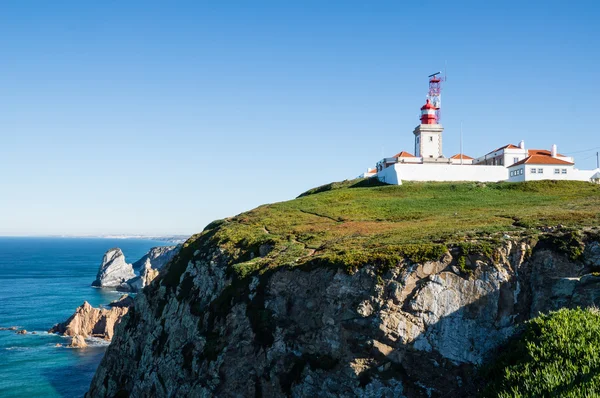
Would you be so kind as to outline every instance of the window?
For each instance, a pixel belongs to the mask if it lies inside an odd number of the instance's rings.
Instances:
[[[511,170],[510,175],[512,177],[515,175],[513,170],[512,172]]]
[[[518,162],[519,161],[518,157],[514,157],[513,160],[513,164]]]
[[[562,169],[561,172],[563,174],[567,174],[567,169]]]
[[[536,168],[531,168],[530,171],[531,174],[536,174],[537,170]]]
[[[429,138],[430,143],[431,142],[433,142],[433,138],[431,135]]]
[[[560,169],[554,169],[554,174],[560,174]]]
[[[519,168],[519,174],[522,175],[523,175],[523,171],[525,171],[521,168],[520,170]]]
[[[543,168],[538,168],[538,174],[543,174]]]

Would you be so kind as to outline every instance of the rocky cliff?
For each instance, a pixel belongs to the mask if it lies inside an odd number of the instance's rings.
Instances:
[[[181,278],[175,286],[162,281],[136,300],[135,308],[121,325],[92,383],[90,396],[113,396],[123,390],[135,396],[146,395],[173,396],[250,396],[257,392],[265,396],[433,396],[476,393],[474,369],[523,322],[539,313],[560,308],[600,304],[600,277],[592,273],[590,266],[600,267],[592,254],[598,243],[588,245],[587,266],[543,246],[531,246],[531,242],[509,240],[493,252],[492,259],[479,254],[468,255],[466,272],[459,269],[460,255],[455,249],[443,254],[439,260],[420,263],[407,262],[382,272],[374,266],[365,266],[352,275],[338,268],[283,269],[253,277],[246,286],[235,286],[227,274],[227,259],[219,249],[198,253],[188,260]]]
[[[426,205],[415,203],[416,213],[396,215],[403,209],[385,204],[396,200],[412,205],[406,194],[408,187],[319,195],[266,207],[209,225],[203,233],[191,238],[160,275],[136,297],[134,306],[117,327],[115,336],[90,386],[89,397],[130,396],[273,396],[343,396],[398,397],[475,396],[482,386],[477,371],[525,321],[544,312],[566,307],[600,305],[600,247],[598,230],[586,226],[577,231],[563,226],[544,234],[531,220],[537,216],[522,206],[512,215],[501,205],[482,211],[489,204],[481,194],[471,196],[473,213],[466,213],[463,196],[446,210],[438,192],[424,194],[434,200],[443,218],[460,217],[464,221],[437,228],[435,216],[422,210]],[[564,211],[573,219],[582,208],[563,201],[552,216]],[[522,203],[518,192],[505,195],[503,184],[488,195]],[[506,232],[484,232],[481,224],[498,226],[507,221],[516,224]],[[429,228],[435,234],[445,227],[453,236],[422,238]],[[364,200],[376,200],[378,207],[367,206],[355,197],[367,193]],[[592,210],[591,222],[597,222],[597,210]],[[595,187],[593,200],[597,202],[600,195]]]

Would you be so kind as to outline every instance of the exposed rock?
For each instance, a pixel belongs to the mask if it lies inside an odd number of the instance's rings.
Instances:
[[[133,264],[126,263],[125,257],[119,248],[113,248],[106,252],[104,256],[96,279],[91,285],[101,287],[112,287],[119,291],[128,292],[138,292],[150,283],[158,275],[160,270],[179,252],[181,245],[173,246],[155,247],[149,250],[149,252]],[[140,275],[136,277],[134,269],[140,270]]]
[[[469,255],[469,272],[457,268],[458,255],[448,251],[440,260],[419,264],[403,263],[382,273],[380,268],[366,265],[351,275],[340,269],[325,267],[305,269],[281,267],[241,282],[233,280],[228,272],[231,262],[218,247],[195,252],[193,258],[179,259],[166,268],[180,270],[175,280],[162,276],[136,298],[136,305],[120,325],[96,373],[87,396],[104,397],[126,394],[133,396],[212,396],[229,397],[262,395],[271,397],[344,396],[393,397],[475,396],[478,388],[474,375],[477,367],[526,321],[539,313],[566,307],[600,305],[600,277],[591,274],[590,266],[570,260],[566,255],[542,248],[530,247],[527,240],[505,240],[491,258]]]
[[[144,287],[148,285],[158,276],[160,271],[151,267],[151,264],[149,260],[146,260],[144,267],[141,272],[140,276],[135,277],[127,282],[129,288],[127,291],[137,292],[141,291]]]
[[[115,326],[128,311],[130,307],[120,306],[115,306],[109,309],[93,308],[86,300],[66,322],[54,325],[49,331],[49,333],[56,333],[68,336],[79,336],[86,338],[91,336],[101,338],[110,341],[113,335]]]
[[[16,326],[11,326],[9,327],[0,327],[0,331],[14,331],[18,330],[18,327]]]
[[[134,301],[133,297],[130,296],[126,294],[121,296],[118,300],[113,301],[107,305],[110,307],[125,307],[129,308],[129,307],[133,306]]]
[[[161,270],[179,251],[182,245],[178,245],[174,246],[162,246],[151,248],[148,253],[139,260],[132,264],[135,270],[143,270],[147,266],[155,270]]]
[[[600,268],[600,242],[592,242],[586,246],[584,253],[584,260],[586,265]]]
[[[99,270],[96,279],[92,284],[93,286],[104,287],[127,287],[127,281],[135,277],[135,274],[132,265],[125,262],[125,257],[120,248],[114,248],[109,250],[105,253]]]
[[[71,342],[68,346],[68,347],[75,348],[83,348],[88,346],[85,340],[85,338],[80,335],[76,335],[72,337]]]
[[[24,329],[16,331],[16,334],[24,335],[27,334],[27,330]]]

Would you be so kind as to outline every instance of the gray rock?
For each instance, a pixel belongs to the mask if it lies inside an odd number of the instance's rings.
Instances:
[[[92,284],[92,286],[103,287],[118,287],[135,277],[135,273],[131,264],[126,263],[124,254],[122,252],[120,248],[114,248],[109,250],[105,253],[97,275],[96,279]]]
[[[143,270],[146,265],[150,263],[150,267],[156,270],[160,270],[178,253],[181,248],[181,245],[174,246],[163,246],[151,248],[148,253],[141,258],[137,261],[132,264],[135,271],[136,270]]]
[[[592,242],[587,245],[584,251],[584,262],[589,266],[596,267],[600,267],[600,242]]]

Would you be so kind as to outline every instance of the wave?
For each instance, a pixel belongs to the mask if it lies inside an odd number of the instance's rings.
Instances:
[[[88,344],[88,346],[108,346],[110,343],[111,342],[100,338],[94,337],[90,337],[86,339],[86,341]]]
[[[28,351],[35,347],[26,347],[20,346],[16,346],[14,347],[5,347],[4,350],[9,351]]]

